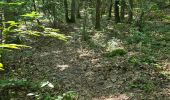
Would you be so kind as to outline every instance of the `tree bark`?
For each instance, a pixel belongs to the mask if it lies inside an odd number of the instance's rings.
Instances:
[[[109,20],[111,18],[112,14],[113,1],[114,0],[110,0],[109,7],[109,15],[108,13]]]
[[[76,12],[76,1],[74,0],[72,0],[71,5],[71,17],[70,22],[75,23],[76,21],[76,16],[75,18]]]
[[[3,12],[1,12],[3,10],[0,9],[1,10],[0,12],[0,25],[2,28],[0,28],[0,44],[2,44],[3,40],[2,38],[3,34],[2,36],[3,27]],[[1,59],[0,57],[0,61],[1,63]]]
[[[96,18],[95,29],[100,29],[101,25],[100,26],[101,15],[100,17],[101,13],[101,8],[100,10],[101,6],[101,0],[96,0]]]
[[[77,7],[76,11],[77,9],[76,16],[77,18],[81,18],[80,9],[80,7],[81,5],[79,0],[77,2]]]
[[[34,11],[37,12],[37,8],[35,2],[35,0],[31,1],[33,2]],[[36,20],[39,25],[40,25],[40,22],[37,18]]]
[[[120,18],[122,22],[124,21],[125,17],[125,10],[126,4],[125,0],[121,0],[121,5]]]
[[[128,18],[128,22],[131,23],[133,19],[133,0],[129,0],[129,7]]]
[[[120,21],[119,8],[119,0],[115,0],[114,8],[115,12],[114,11],[115,15],[115,23],[119,23]]]
[[[65,12],[65,19],[67,23],[70,22],[70,21],[68,13],[68,5],[67,0],[64,0],[64,4]]]

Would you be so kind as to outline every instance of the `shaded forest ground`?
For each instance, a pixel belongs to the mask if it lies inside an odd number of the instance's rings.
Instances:
[[[170,94],[170,85],[169,81],[170,69],[170,32],[169,34],[170,25],[169,21],[156,21],[146,22],[142,32],[137,31],[135,27],[131,26],[128,24],[121,24],[113,25],[114,22],[110,21],[109,23],[104,23],[105,28],[101,31],[90,30],[86,33],[90,34],[91,39],[87,42],[83,41],[80,27],[77,27],[80,25],[69,25],[67,29],[62,29],[63,32],[67,31],[67,35],[72,36],[67,43],[53,39],[47,38],[35,38],[30,42],[25,43],[33,47],[31,49],[11,51],[13,52],[7,52],[7,55],[5,59],[9,60],[4,64],[11,67],[9,68],[13,72],[9,72],[4,78],[10,78],[25,79],[32,82],[39,82],[48,81],[54,84],[55,88],[48,91],[54,95],[58,95],[68,91],[76,91],[78,94],[78,100],[146,100],[169,100]],[[117,42],[117,47],[122,47],[127,53],[123,55],[117,55],[112,57],[104,56],[107,52],[105,45],[110,39]],[[22,100],[26,98],[21,96]]]

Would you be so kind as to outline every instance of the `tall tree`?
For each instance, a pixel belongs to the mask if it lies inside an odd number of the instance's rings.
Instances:
[[[76,0],[72,0],[71,5],[71,17],[70,22],[75,23],[76,19]]]
[[[77,0],[76,5],[77,5],[76,8],[76,12],[77,10],[76,15],[77,18],[81,18],[80,10],[81,4],[80,0]]]
[[[2,8],[0,8],[0,26],[2,27],[0,28],[0,33],[2,33],[3,30],[3,11],[2,11]],[[3,39],[2,39],[2,34],[0,34],[0,44],[2,44],[3,41]],[[2,62],[0,58],[0,62]],[[0,57],[1,58],[1,57]]]
[[[32,0],[33,4],[34,11],[37,12],[37,8],[36,5],[35,0]],[[36,19],[38,24],[40,24],[40,21],[37,19]]]
[[[67,0],[64,0],[64,4],[65,14],[65,19],[67,23],[70,21],[68,11],[68,4]]]
[[[128,22],[131,23],[133,19],[133,0],[129,0],[129,5],[128,18]]]
[[[100,26],[101,16],[101,8],[100,10],[101,6],[101,0],[96,0],[96,16],[95,29],[100,29],[101,25]]]
[[[125,17],[125,8],[126,4],[125,0],[121,0],[121,6],[120,17],[121,21],[124,21]]]
[[[114,0],[109,0],[109,15],[108,13],[109,20],[111,18],[112,14],[113,1]]]
[[[119,8],[119,0],[115,0],[114,8],[115,12],[114,11],[115,15],[115,22],[117,23],[121,22],[120,21]]]

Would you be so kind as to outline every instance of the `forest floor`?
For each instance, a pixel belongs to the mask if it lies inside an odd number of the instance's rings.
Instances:
[[[97,31],[91,30],[90,34],[93,37],[97,37],[96,42],[86,42],[82,40],[79,27],[66,31],[68,32],[67,35],[71,36],[67,43],[58,40],[46,38],[34,38],[34,44],[26,43],[33,48],[24,50],[16,50],[11,53],[6,54],[9,55],[6,65],[10,65],[13,72],[7,75],[6,77],[21,79],[25,79],[32,82],[44,82],[48,81],[55,86],[52,93],[59,95],[68,91],[75,91],[78,95],[78,100],[170,100],[170,85],[169,80],[167,75],[170,74],[170,45],[168,36],[170,36],[169,30],[170,26],[170,23],[165,23],[161,24],[156,22],[155,23],[149,23],[148,21],[148,27],[145,28],[148,33],[151,32],[154,34],[154,38],[153,41],[146,41],[148,36],[144,36],[141,40],[145,42],[134,43],[128,44],[127,41],[134,42],[133,40],[140,37],[130,37],[129,41],[130,29],[129,25],[117,24],[119,25],[111,25],[103,31]],[[122,47],[126,50],[127,54],[121,56],[107,57],[103,55],[108,52],[105,47],[98,46],[102,41],[103,37],[97,36],[95,34],[105,34],[104,40],[111,40],[114,36],[118,42],[118,45]],[[160,39],[156,38],[156,32],[158,32],[162,35]],[[167,41],[160,40],[167,37]],[[100,43],[96,45],[94,45],[95,43]],[[156,28],[159,31],[155,31]],[[153,43],[154,39],[156,42]],[[152,24],[152,29],[150,26]]]

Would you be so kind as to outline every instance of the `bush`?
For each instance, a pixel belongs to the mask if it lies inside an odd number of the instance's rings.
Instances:
[[[140,32],[139,31],[137,28],[132,28],[130,31],[131,35],[128,37],[127,42],[130,44],[136,44],[141,42],[144,43],[148,43],[150,40],[149,36],[147,34]]]
[[[156,87],[158,84],[155,80],[151,79],[150,75],[147,73],[143,73],[140,75],[135,79],[132,79],[134,80],[130,83],[129,84],[130,89],[138,89],[148,93],[149,92],[155,91],[153,90],[157,88]]]
[[[119,56],[123,56],[128,53],[124,50],[125,49],[119,48],[117,49],[116,49],[112,51],[105,54],[106,57],[110,57]]]

